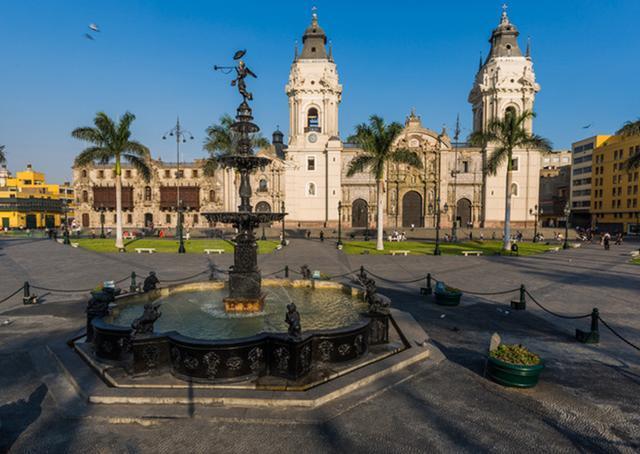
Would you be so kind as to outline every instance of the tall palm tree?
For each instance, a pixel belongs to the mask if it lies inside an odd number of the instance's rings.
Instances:
[[[495,175],[500,167],[506,162],[505,208],[504,233],[503,249],[508,251],[511,247],[511,231],[510,224],[511,212],[513,151],[517,149],[530,148],[537,149],[546,153],[552,150],[551,142],[547,139],[535,134],[530,134],[525,127],[527,121],[536,115],[530,111],[525,111],[519,115],[508,110],[503,118],[493,119],[488,125],[485,131],[478,131],[471,134],[469,138],[470,144],[481,147],[495,146],[487,161],[487,171]]]
[[[376,181],[377,213],[377,235],[376,250],[384,250],[383,235],[383,225],[384,221],[383,212],[383,181],[386,164],[392,162],[403,164],[416,168],[422,168],[422,163],[417,153],[403,148],[395,150],[392,145],[394,141],[403,129],[402,125],[396,122],[386,124],[382,118],[376,115],[371,115],[368,124],[364,123],[356,126],[354,135],[348,138],[349,142],[357,144],[362,148],[363,152],[355,157],[349,164],[347,176],[352,176],[367,169],[374,177]]]
[[[85,149],[75,158],[75,166],[84,166],[94,163],[107,164],[113,160],[115,164],[116,214],[116,248],[120,251],[124,250],[122,230],[122,196],[121,163],[122,159],[132,164],[145,181],[149,181],[151,177],[151,168],[149,164],[150,154],[149,149],[140,143],[130,139],[131,135],[130,127],[136,116],[129,112],[122,115],[117,124],[104,112],[98,112],[94,119],[94,127],[80,127],[72,131],[72,137],[93,144]]]
[[[6,158],[5,153],[4,151],[5,147],[4,145],[0,145],[0,163],[2,163],[6,162]]]
[[[230,154],[234,152],[237,144],[237,133],[231,128],[235,121],[229,114],[225,114],[220,117],[219,124],[213,124],[206,129],[207,136],[203,145],[203,149],[209,153],[209,157],[205,160],[204,171],[206,175],[213,175],[218,166],[218,157]],[[269,146],[270,142],[259,133],[251,134],[252,146],[255,148],[263,148]]]
[[[615,134],[625,138],[635,136],[640,136],[640,118],[634,122],[628,120]],[[626,163],[627,170],[631,170],[640,167],[640,153],[636,153],[628,157]]]

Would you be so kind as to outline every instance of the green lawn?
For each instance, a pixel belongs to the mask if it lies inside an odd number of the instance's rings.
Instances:
[[[125,240],[125,251],[135,253],[135,248],[155,248],[157,253],[177,253],[179,241],[171,239],[147,238],[132,240]],[[192,253],[203,254],[205,249],[223,249],[225,253],[233,253],[234,248],[232,243],[226,240],[214,239],[192,239],[185,242],[185,248],[187,253]],[[79,243],[80,247],[97,252],[117,252],[114,238],[104,239],[79,239],[71,238],[72,243]],[[261,254],[271,253],[278,247],[279,241],[258,241],[258,252]]]
[[[632,263],[638,265],[640,265],[640,257],[635,257],[637,258],[632,259]]]
[[[432,255],[435,247],[434,242],[418,242],[414,241],[394,242],[385,242],[385,251],[379,251],[375,249],[375,241],[364,242],[362,241],[355,241],[353,242],[345,242],[343,251],[348,254],[362,254],[365,250],[370,254],[388,254],[393,250],[409,250],[413,254],[427,254]],[[441,243],[441,250],[443,254],[452,255],[461,255],[461,251],[472,250],[483,251],[483,255],[510,254],[502,252],[502,242],[498,241],[468,241],[459,243]],[[552,249],[559,246],[552,244],[548,245],[541,243],[522,242],[518,243],[519,251],[519,255],[524,256],[538,254]]]

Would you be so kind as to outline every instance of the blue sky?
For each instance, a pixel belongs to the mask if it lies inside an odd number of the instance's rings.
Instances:
[[[413,106],[429,128],[452,127],[459,112],[465,136],[472,118],[467,100],[481,53],[486,56],[490,32],[499,22],[501,2],[485,0],[448,2],[414,1],[314,1],[242,2],[225,1],[61,0],[2,0],[0,14],[0,144],[6,144],[10,170],[17,171],[29,163],[46,172],[51,180],[61,182],[70,178],[72,159],[84,147],[69,136],[74,127],[90,124],[95,112],[103,110],[115,117],[128,109],[137,115],[133,136],[150,147],[155,158],[175,159],[174,145],[160,138],[173,125],[177,115],[196,138],[184,147],[186,160],[203,156],[201,148],[205,127],[238,105],[238,95],[228,87],[229,77],[212,71],[213,64],[227,64],[236,49],[248,48],[246,60],[259,77],[252,85],[255,118],[268,137],[278,124],[286,132],[288,112],[284,90],[295,44],[310,21],[311,7],[317,5],[320,23],[330,38],[344,91],[340,120],[341,136],[346,137],[356,125],[375,112],[390,120],[402,121]],[[520,43],[522,48],[531,35],[535,71],[542,88],[537,99],[535,131],[551,139],[557,148],[567,148],[572,141],[596,133],[610,133],[626,121],[640,116],[640,35],[637,30],[640,0],[530,1],[509,1],[509,16],[521,32]],[[92,42],[82,36],[93,21],[103,29]],[[593,123],[588,131],[581,127]]]

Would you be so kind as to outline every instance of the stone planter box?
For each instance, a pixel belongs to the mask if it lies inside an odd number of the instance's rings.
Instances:
[[[487,365],[487,373],[490,379],[504,386],[522,388],[533,388],[538,382],[540,373],[544,368],[544,362],[541,360],[540,364],[531,366],[511,364],[490,356],[489,355]]]
[[[459,305],[462,296],[462,292],[440,291],[437,288],[434,293],[435,299],[436,304],[446,306],[455,306]]]

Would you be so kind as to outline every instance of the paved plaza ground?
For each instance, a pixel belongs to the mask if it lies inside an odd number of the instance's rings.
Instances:
[[[393,300],[394,307],[412,313],[447,359],[435,365],[416,366],[403,381],[373,393],[366,388],[314,410],[250,410],[231,408],[175,407],[162,416],[160,409],[141,406],[102,406],[85,404],[48,355],[46,345],[70,338],[83,328],[86,294],[39,291],[44,303],[24,307],[18,295],[0,306],[0,452],[396,452],[638,452],[640,448],[640,354],[601,326],[601,343],[587,346],[574,341],[574,328],[588,329],[588,320],[565,320],[544,312],[529,301],[526,311],[512,312],[507,304],[515,295],[465,296],[460,307],[442,308],[418,293],[422,283],[394,283],[424,276],[427,272],[462,290],[485,293],[518,287],[522,283],[544,306],[563,314],[585,314],[595,306],[610,325],[635,344],[640,344],[640,266],[630,264],[628,253],[640,245],[631,243],[605,251],[596,245],[526,257],[397,256],[349,255],[337,251],[332,242],[296,239],[284,250],[258,256],[262,272],[275,274],[287,264],[294,270],[304,264],[334,276],[363,266],[390,281],[377,279],[378,287]],[[154,269],[161,279],[178,279],[206,270],[211,260],[222,269],[231,265],[232,255],[104,254],[62,246],[48,239],[0,239],[0,299],[27,282],[42,288],[85,290],[107,279],[119,280],[133,271],[143,275]],[[483,378],[484,360],[491,334],[498,331],[506,342],[521,342],[544,356],[547,366],[537,387],[530,390],[506,389]]]

